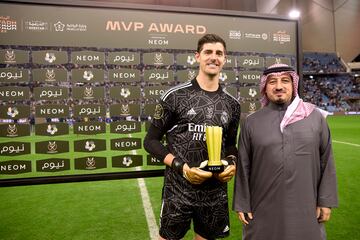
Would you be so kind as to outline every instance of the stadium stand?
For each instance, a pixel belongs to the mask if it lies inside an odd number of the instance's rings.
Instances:
[[[321,108],[330,112],[339,112],[360,111],[360,80],[359,75],[346,72],[346,66],[343,65],[340,58],[334,53],[328,53],[306,52],[304,55],[303,65],[304,99],[315,104]]]
[[[336,54],[337,53],[327,53],[309,52],[305,52],[304,55],[303,65],[303,69],[304,73],[338,73],[345,72],[346,70],[345,66],[343,66],[340,59]]]

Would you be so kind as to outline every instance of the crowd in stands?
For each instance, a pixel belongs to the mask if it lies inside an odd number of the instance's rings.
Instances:
[[[335,53],[304,53],[303,74],[303,87],[304,85],[303,97],[305,101],[311,102],[321,108],[330,112],[360,111],[360,80],[349,73],[346,73],[345,68]]]
[[[303,58],[303,72],[306,73],[334,73],[345,72],[346,70],[344,66],[342,64],[339,57],[334,53],[325,53],[309,52],[305,52]]]

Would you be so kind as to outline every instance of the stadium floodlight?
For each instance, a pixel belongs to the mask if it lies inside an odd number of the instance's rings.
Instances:
[[[292,9],[289,13],[289,17],[293,19],[298,19],[300,16],[300,11],[296,9]]]
[[[310,75],[309,78],[312,79],[313,79],[313,75]]]

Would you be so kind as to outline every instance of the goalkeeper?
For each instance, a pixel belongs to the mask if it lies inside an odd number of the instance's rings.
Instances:
[[[144,147],[151,154],[159,159],[163,160],[166,165],[160,221],[160,239],[182,239],[194,221],[195,240],[223,238],[229,235],[229,216],[227,190],[227,182],[231,180],[235,172],[237,151],[236,144],[236,137],[238,129],[240,116],[240,106],[237,100],[224,90],[219,81],[220,72],[226,60],[226,45],[223,39],[214,34],[207,34],[199,40],[195,57],[199,65],[199,72],[196,78],[188,82],[176,86],[164,93],[156,107],[152,122],[144,141]],[[223,128],[222,147],[222,161],[226,169],[221,173],[211,173],[202,169],[206,164],[208,157],[205,132],[205,126],[219,126]],[[162,139],[165,134],[167,145],[162,144]]]

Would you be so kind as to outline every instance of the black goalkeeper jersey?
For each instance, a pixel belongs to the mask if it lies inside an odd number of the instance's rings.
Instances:
[[[156,107],[154,116],[151,124],[162,134],[166,134],[167,144],[167,148],[161,148],[148,146],[147,150],[152,154],[160,159],[164,159],[167,154],[171,153],[176,157],[181,159],[191,167],[198,166],[203,161],[208,159],[205,131],[205,126],[219,126],[223,128],[222,157],[232,154],[237,157],[237,150],[236,145],[237,137],[237,133],[240,117],[240,105],[238,101],[223,89],[221,84],[216,92],[208,92],[200,88],[195,78],[194,80],[176,86],[170,89],[161,97],[161,101]],[[167,175],[170,169],[167,169]]]

